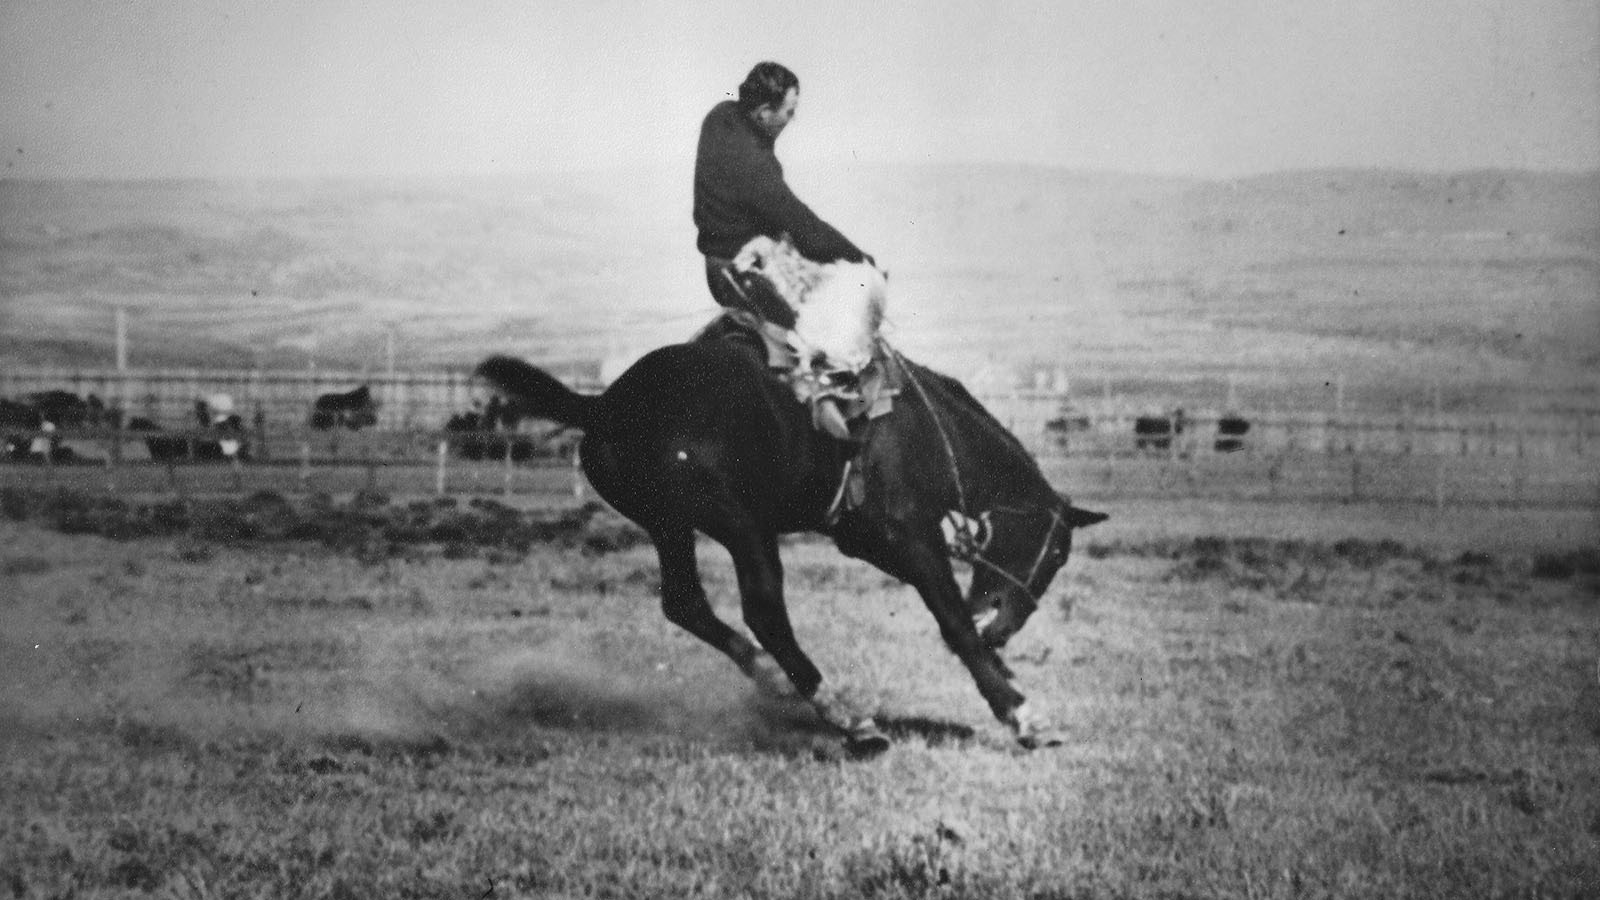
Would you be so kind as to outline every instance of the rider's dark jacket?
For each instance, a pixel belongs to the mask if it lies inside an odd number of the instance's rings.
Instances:
[[[863,253],[840,232],[814,214],[786,185],[772,138],[760,131],[733,101],[724,101],[712,109],[701,126],[695,169],[693,218],[698,230],[697,248],[708,257],[732,259],[747,241],[760,234],[776,239],[786,231],[801,254],[817,262],[863,261]]]

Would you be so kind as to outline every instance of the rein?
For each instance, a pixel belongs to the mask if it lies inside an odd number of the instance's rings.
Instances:
[[[950,470],[956,491],[959,511],[965,516],[967,509],[963,487],[955,450],[936,408],[931,402],[914,371],[897,349],[880,340],[880,345],[893,356],[921,399],[931,418],[940,437],[950,464]]]
[[[1035,597],[1030,587],[1044,561],[1056,532],[1063,522],[1060,512],[1054,509],[1043,510],[1052,520],[1025,581],[1021,580],[1002,567],[989,560],[983,553],[992,537],[993,529],[981,541],[961,527],[957,527],[954,533],[960,537],[951,549],[952,556],[970,564],[983,566],[1019,588],[1030,597]],[[927,410],[942,441],[950,466],[950,471],[957,496],[958,511],[963,518],[969,519],[965,494],[954,447],[937,410],[913,370],[897,350],[881,340],[880,345],[895,358]],[[993,511],[1024,515],[1036,514],[1042,510],[997,506]]]

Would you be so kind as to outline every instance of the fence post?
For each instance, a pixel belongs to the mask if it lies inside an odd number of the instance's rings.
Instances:
[[[448,440],[442,439],[437,443],[436,453],[435,494],[442,497],[446,491],[446,471],[448,452]]]
[[[116,467],[122,462],[122,434],[123,422],[121,416],[113,416],[109,422],[110,448],[107,456],[108,476],[108,488],[110,492],[115,493],[117,489],[116,484]]]
[[[269,461],[271,457],[267,438],[266,417],[261,401],[257,400],[253,421],[255,434],[256,454],[262,462]]]
[[[43,449],[43,463],[45,467],[47,483],[53,486],[55,481],[55,465],[54,456],[56,445],[54,430],[54,426],[47,422],[43,425],[50,430],[44,432]]]
[[[512,450],[514,442],[509,433],[505,442],[502,492],[504,497],[511,498],[513,491],[513,461]]]
[[[574,499],[580,502],[584,500],[585,492],[584,481],[581,469],[581,460],[578,452],[575,448],[571,455],[572,491]]]

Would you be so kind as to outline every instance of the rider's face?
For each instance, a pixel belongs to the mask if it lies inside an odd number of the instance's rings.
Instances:
[[[754,119],[758,127],[771,138],[775,140],[789,123],[795,114],[798,101],[798,89],[790,88],[781,103],[764,105],[756,110]]]

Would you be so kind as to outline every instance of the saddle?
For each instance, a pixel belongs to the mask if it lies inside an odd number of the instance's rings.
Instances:
[[[799,358],[789,339],[790,332],[746,310],[727,308],[692,337],[692,341],[725,340],[742,343],[763,356],[770,371],[790,386],[798,400],[809,408],[813,428],[838,440],[853,443],[855,450],[842,469],[839,485],[824,517],[829,524],[864,501],[866,493],[860,460],[867,434],[867,424],[890,413],[905,377],[897,357],[880,337],[874,341],[874,352],[868,364],[848,381],[834,376],[826,379],[805,373],[797,364]]]
[[[860,370],[852,372],[804,366],[791,340],[792,333],[745,310],[726,308],[694,336],[692,340],[732,340],[744,343],[763,354],[769,370],[791,387],[797,400],[809,407],[814,427],[840,440],[852,440],[861,424],[892,412],[895,397],[902,388],[903,374],[882,338],[875,339],[872,355]]]
[[[753,328],[767,348],[769,367],[779,370],[798,398],[811,409],[814,426],[843,441],[851,438],[850,422],[879,417],[892,409],[892,398],[898,387],[885,364],[886,355],[878,333],[886,303],[886,281],[883,273],[870,263],[816,263],[802,256],[786,235],[777,240],[762,235],[749,240],[732,262],[733,269],[748,278],[758,278],[794,312],[794,327],[785,330],[757,320]]]

